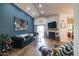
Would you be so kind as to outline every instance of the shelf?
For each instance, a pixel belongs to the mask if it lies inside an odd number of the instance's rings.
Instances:
[[[48,32],[57,32],[59,30],[56,28],[50,28],[46,30],[48,30]]]
[[[56,28],[48,28],[48,30],[59,30]]]

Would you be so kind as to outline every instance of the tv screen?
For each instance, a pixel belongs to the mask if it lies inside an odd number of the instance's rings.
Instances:
[[[55,20],[54,22],[52,22],[48,23],[48,28],[57,28],[57,25]]]

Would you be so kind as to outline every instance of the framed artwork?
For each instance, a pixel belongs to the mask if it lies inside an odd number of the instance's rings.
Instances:
[[[60,28],[66,28],[66,23],[60,23]]]
[[[27,30],[28,22],[23,19],[22,19],[18,17],[14,16],[14,26],[15,30]]]

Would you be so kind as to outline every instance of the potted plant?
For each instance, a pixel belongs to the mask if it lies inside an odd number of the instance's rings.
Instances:
[[[8,49],[8,45],[7,44],[10,41],[10,36],[8,34],[2,34],[0,35],[0,50],[1,50],[1,53],[4,53],[4,51],[6,51],[6,49]],[[5,53],[6,53],[6,52]]]
[[[5,42],[10,40],[10,38],[8,34],[1,34],[0,37],[0,41],[1,43],[5,43]]]

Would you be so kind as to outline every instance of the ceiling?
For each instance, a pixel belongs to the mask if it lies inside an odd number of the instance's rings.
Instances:
[[[68,3],[16,3],[14,4],[23,10],[30,15],[35,18],[41,16],[48,16],[55,15],[61,13],[72,13],[73,12],[74,4]]]

